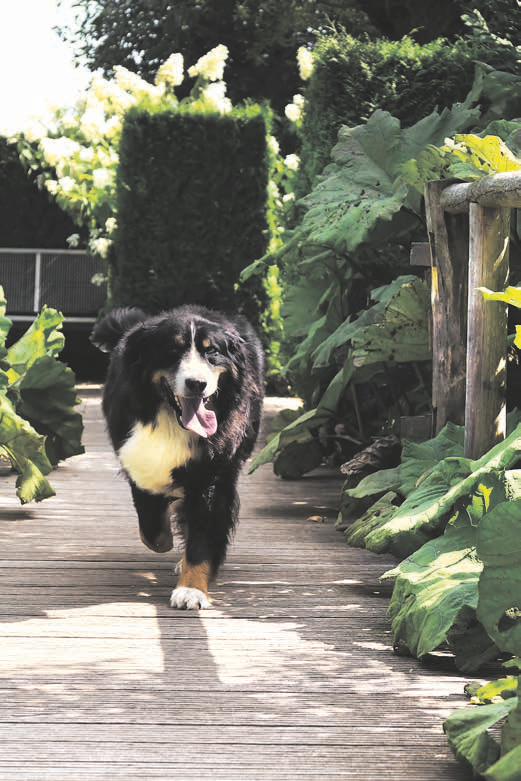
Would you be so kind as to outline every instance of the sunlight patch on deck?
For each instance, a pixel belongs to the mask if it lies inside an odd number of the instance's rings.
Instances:
[[[0,669],[3,675],[33,674],[39,678],[46,675],[59,675],[65,678],[82,672],[109,674],[122,678],[138,678],[164,672],[164,661],[160,628],[155,607],[149,604],[128,602],[120,603],[112,602],[88,607],[46,611],[46,617],[0,623]]]

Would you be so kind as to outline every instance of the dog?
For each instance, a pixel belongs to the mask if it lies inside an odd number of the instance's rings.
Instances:
[[[111,354],[103,394],[102,407],[112,445],[130,486],[142,542],[154,552],[166,552],[173,547],[172,519],[176,523],[184,543],[184,555],[178,567],[179,578],[170,600],[171,607],[183,609],[209,608],[208,587],[225,558],[228,544],[238,519],[239,503],[237,484],[242,465],[252,453],[260,427],[263,399],[263,359],[260,341],[248,321],[242,316],[230,316],[199,306],[184,306],[152,317],[137,308],[113,310],[95,325],[90,339],[98,348]]]

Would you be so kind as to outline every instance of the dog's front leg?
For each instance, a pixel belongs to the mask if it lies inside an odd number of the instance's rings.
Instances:
[[[179,569],[179,579],[176,587],[172,593],[170,603],[172,607],[186,609],[209,608],[208,588],[226,554],[229,537],[235,523],[238,511],[238,499],[235,487],[236,479],[234,473],[220,476],[211,485],[201,489],[200,484],[193,490],[185,486],[185,497],[177,519],[185,538],[185,553]]]
[[[185,555],[179,565],[179,579],[176,587],[171,594],[170,603],[171,607],[183,609],[204,609],[210,607],[210,601],[208,597],[208,590],[211,572],[210,567],[210,563],[206,561],[193,565],[188,563]]]

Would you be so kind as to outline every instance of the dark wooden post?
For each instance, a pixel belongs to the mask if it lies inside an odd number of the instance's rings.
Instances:
[[[441,193],[453,183],[449,180],[428,182],[425,189],[427,224],[433,262],[432,275],[432,303],[433,391],[434,429],[437,434],[448,421],[462,426],[465,421],[466,369],[467,319],[469,233],[468,213],[446,213],[440,203]]]
[[[486,301],[478,288],[485,287],[493,291],[503,291],[508,283],[509,259],[510,209],[481,206],[471,202],[470,209],[469,291],[467,356],[467,374],[465,432],[465,456],[476,460],[506,436],[506,373],[507,351],[507,305],[498,301]]]

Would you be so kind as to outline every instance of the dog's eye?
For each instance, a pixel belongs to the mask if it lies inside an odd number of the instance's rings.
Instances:
[[[205,351],[205,355],[209,357],[216,356],[220,353],[219,352],[214,346],[208,346]]]

